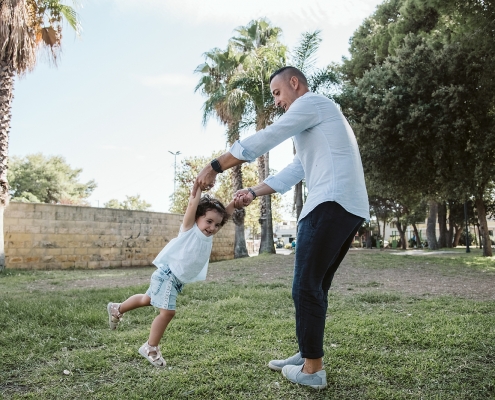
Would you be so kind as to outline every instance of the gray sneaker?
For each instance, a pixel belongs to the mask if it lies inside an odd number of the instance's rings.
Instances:
[[[268,363],[268,367],[273,370],[276,371],[282,371],[282,368],[287,365],[303,365],[305,360],[306,359],[302,358],[300,352],[298,352],[293,356],[287,359],[283,360],[272,360]]]
[[[282,375],[290,381],[302,385],[309,386],[315,389],[322,389],[326,388],[327,384],[326,375],[326,371],[322,370],[312,374],[307,374],[302,372],[302,366],[298,365],[287,365],[282,368]]]

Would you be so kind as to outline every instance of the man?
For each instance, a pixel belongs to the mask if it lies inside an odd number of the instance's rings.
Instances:
[[[249,205],[256,197],[277,192],[284,193],[305,177],[308,190],[308,196],[299,218],[297,244],[292,294],[296,312],[296,331],[300,352],[285,360],[273,360],[268,363],[270,368],[282,372],[283,376],[293,382],[319,389],[326,387],[326,373],[323,367],[323,339],[328,299],[328,293],[334,274],[347,252],[357,231],[365,219],[369,219],[369,207],[362,165],[356,140],[350,126],[336,105],[326,97],[309,92],[307,81],[302,72],[293,67],[285,67],[274,72],[270,78],[270,88],[277,106],[285,109],[285,114],[270,126],[243,140],[235,143],[229,151],[207,165],[196,178],[193,191],[199,186],[204,190],[212,187],[217,174],[236,165],[253,160],[289,138],[293,139],[296,150],[294,161],[274,176],[270,176],[263,182],[251,188],[236,192],[236,208]]]

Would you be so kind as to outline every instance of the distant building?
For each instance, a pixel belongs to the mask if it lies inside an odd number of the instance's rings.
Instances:
[[[296,239],[297,229],[297,222],[296,218],[288,218],[274,225],[274,240],[282,239],[284,242],[284,244],[288,244],[292,243],[292,241]]]

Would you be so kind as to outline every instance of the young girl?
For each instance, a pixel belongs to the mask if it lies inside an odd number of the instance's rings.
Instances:
[[[139,353],[153,365],[157,367],[164,367],[166,363],[159,349],[158,345],[168,324],[175,315],[176,301],[177,294],[181,292],[185,283],[197,281],[206,279],[209,258],[212,248],[212,238],[226,222],[234,210],[234,201],[230,202],[226,209],[218,200],[206,195],[201,198],[201,190],[197,189],[195,197],[191,194],[178,237],[172,239],[158,255],[152,263],[158,268],[151,276],[151,282],[146,294],[136,294],[130,297],[122,303],[108,303],[107,307],[110,329],[116,329],[125,312],[141,307],[153,305],[161,311],[152,323],[148,340],[139,349]]]

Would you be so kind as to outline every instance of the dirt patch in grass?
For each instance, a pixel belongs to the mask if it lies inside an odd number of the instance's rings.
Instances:
[[[379,291],[400,293],[413,296],[430,296],[449,295],[478,300],[495,300],[495,272],[478,269],[470,269],[464,262],[447,259],[440,260],[438,254],[434,258],[411,256],[407,259],[375,250],[353,250],[349,252],[335,276],[331,290],[344,294]],[[293,277],[294,255],[272,255],[210,263],[207,283],[232,284],[290,284]],[[46,291],[66,289],[109,288],[147,285],[155,267],[82,271],[46,271],[46,277],[42,274],[26,285],[25,289]]]

